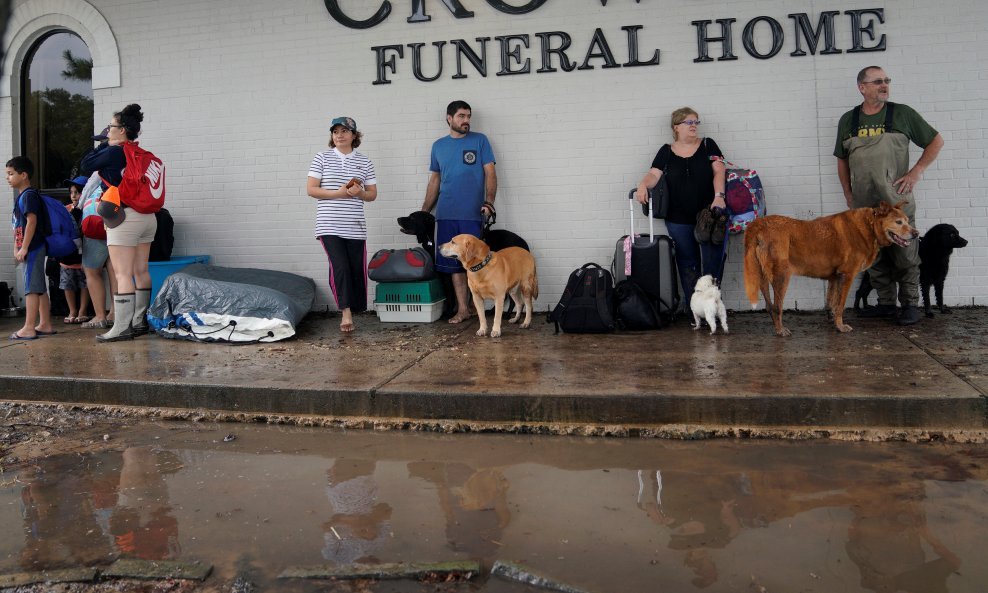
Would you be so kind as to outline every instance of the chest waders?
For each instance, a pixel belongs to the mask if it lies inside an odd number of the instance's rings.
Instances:
[[[876,136],[857,137],[860,107],[856,107],[852,119],[851,132],[856,135],[843,141],[843,146],[848,153],[853,208],[866,207],[875,207],[883,201],[893,205],[902,200],[909,200],[903,209],[909,217],[910,224],[915,226],[915,198],[911,192],[897,194],[894,182],[909,171],[909,138],[901,133],[891,131],[893,104],[887,102],[885,132]],[[895,305],[898,298],[900,306],[919,305],[919,271],[918,240],[914,240],[905,248],[894,245],[881,249],[877,258],[868,271],[871,282],[877,292],[880,305]]]

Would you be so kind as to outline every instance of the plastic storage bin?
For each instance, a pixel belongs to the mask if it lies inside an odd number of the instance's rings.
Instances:
[[[444,298],[443,290],[441,281],[437,279],[426,281],[377,283],[374,302],[381,303],[403,303],[426,304],[433,303]]]
[[[151,301],[153,302],[159,290],[168,276],[183,269],[188,266],[195,263],[208,264],[210,260],[210,255],[194,255],[192,256],[185,256],[173,257],[169,261],[155,262],[149,262],[149,271],[152,283],[151,290]]]
[[[419,322],[430,323],[439,319],[442,314],[445,298],[435,302],[420,304],[388,303],[375,302],[378,318],[383,322]]]

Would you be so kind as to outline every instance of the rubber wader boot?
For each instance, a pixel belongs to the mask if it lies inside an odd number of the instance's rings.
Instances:
[[[132,321],[134,316],[135,300],[135,294],[118,294],[113,297],[115,308],[115,318],[113,326],[111,330],[104,334],[96,336],[97,341],[101,343],[111,342],[125,340],[132,340],[135,336],[132,329]]]
[[[867,306],[857,312],[857,317],[862,318],[892,318],[896,316],[898,310],[894,304],[878,304],[874,306]]]
[[[149,331],[149,327],[146,315],[150,302],[151,289],[136,289],[135,296],[135,310],[131,326],[135,336],[146,335]]]
[[[918,307],[914,305],[905,305],[901,310],[896,320],[899,325],[904,326],[914,325],[922,319],[922,315]]]

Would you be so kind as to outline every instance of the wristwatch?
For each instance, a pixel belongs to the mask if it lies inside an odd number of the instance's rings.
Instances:
[[[720,197],[718,198],[722,198],[726,197],[726,193],[724,192],[716,192],[715,194],[715,198]]]

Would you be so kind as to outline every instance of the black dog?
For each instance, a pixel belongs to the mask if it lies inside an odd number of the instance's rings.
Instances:
[[[433,254],[435,253],[434,237],[435,227],[435,217],[430,213],[422,211],[414,211],[409,216],[396,218],[402,233],[415,236],[420,245],[427,251]]]
[[[491,208],[491,214],[485,223],[481,238],[489,246],[492,251],[498,251],[510,247],[521,247],[527,251],[531,251],[526,241],[515,233],[504,229],[494,230],[490,229],[496,222],[496,211]]]
[[[943,304],[943,287],[949,268],[949,259],[954,249],[965,247],[968,243],[953,225],[945,224],[934,225],[919,241],[920,273],[920,284],[925,314],[928,318],[934,316],[929,297],[930,287],[933,286],[938,308],[942,314],[951,314],[951,310]],[[868,306],[867,298],[873,289],[867,270],[861,276],[861,282],[855,294],[854,309],[859,311],[862,305]]]
[[[405,217],[399,217],[397,221],[402,233],[415,236],[420,245],[430,253],[435,254],[435,217],[430,213],[422,211],[416,211]],[[494,230],[490,228],[496,221],[496,212],[492,210],[491,216],[485,223],[481,238],[494,252],[509,247],[521,247],[530,252],[527,242],[517,234],[506,230]],[[447,274],[438,273],[443,283],[444,294],[454,295],[451,277]],[[452,298],[447,298],[444,307],[443,318],[448,318],[455,313],[456,301]],[[505,313],[513,310],[514,303],[508,299]]]
[[[954,226],[947,224],[936,224],[920,240],[919,246],[920,266],[920,283],[925,314],[929,317],[934,317],[930,301],[930,286],[934,288],[937,305],[941,313],[946,314],[953,312],[943,304],[943,292],[944,284],[949,268],[950,257],[954,249],[967,247],[968,241],[959,235],[958,231]]]
[[[409,216],[396,218],[402,233],[415,236],[419,244],[434,257],[436,252],[434,240],[435,228],[435,218],[431,213],[420,211],[414,211]],[[437,274],[442,283],[443,292],[448,297],[455,293],[450,274],[438,273]],[[454,298],[445,298],[441,319],[447,319],[455,315],[456,303]]]
[[[416,211],[405,217],[401,217],[397,219],[401,232],[407,234],[415,236],[417,241],[428,251],[435,253],[434,237],[435,227],[435,218],[430,212]],[[496,212],[492,211],[491,217],[485,223],[481,238],[494,252],[509,247],[520,247],[530,252],[528,244],[522,237],[510,231],[500,229],[496,230],[490,229],[496,222]]]

